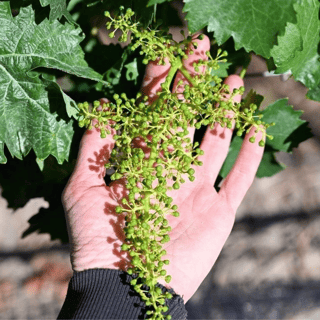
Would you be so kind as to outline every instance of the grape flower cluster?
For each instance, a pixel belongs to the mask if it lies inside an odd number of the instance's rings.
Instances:
[[[115,145],[109,161],[104,167],[115,169],[112,180],[125,178],[128,194],[115,209],[117,213],[125,216],[125,242],[121,245],[122,250],[128,252],[131,259],[131,266],[127,271],[132,277],[131,284],[136,292],[140,294],[148,309],[147,313],[150,319],[171,319],[171,315],[164,315],[168,311],[167,300],[172,298],[172,294],[158,286],[159,279],[163,279],[169,284],[171,277],[164,268],[170,263],[166,256],[164,245],[170,241],[171,228],[167,219],[169,215],[179,217],[178,206],[172,203],[173,199],[166,194],[168,190],[179,189],[187,177],[191,181],[195,180],[195,166],[201,166],[202,162],[197,158],[205,153],[188,138],[188,127],[194,127],[198,129],[203,125],[213,127],[217,122],[223,127],[232,128],[234,123],[238,137],[255,127],[255,134],[250,138],[250,142],[255,142],[257,133],[262,132],[263,139],[258,142],[261,147],[265,145],[264,138],[273,138],[265,132],[270,124],[263,123],[261,115],[256,115],[257,106],[252,103],[248,105],[232,102],[235,95],[244,93],[243,86],[230,92],[228,86],[222,83],[222,79],[213,74],[219,67],[219,62],[225,62],[226,53],[219,50],[215,59],[207,52],[208,59],[196,61],[193,65],[195,71],[192,75],[183,65],[183,60],[193,53],[190,47],[197,48],[197,38],[189,36],[178,44],[166,30],[155,30],[144,28],[137,22],[133,21],[134,12],[129,8],[124,12],[122,7],[122,13],[113,19],[108,11],[104,13],[110,20],[107,24],[107,29],[114,29],[108,34],[112,39],[118,29],[122,32],[119,41],[125,42],[130,38],[132,50],[140,49],[144,65],[154,60],[163,65],[169,62],[171,67],[155,101],[149,104],[148,97],[139,92],[135,98],[128,98],[125,93],[113,95],[113,101],[102,104],[96,100],[91,108],[88,102],[79,103],[80,115],[79,125],[91,129],[95,127],[100,129],[101,138],[105,138],[109,131],[107,125],[121,133],[114,135]],[[171,92],[170,86],[178,70],[190,82],[186,86],[180,79],[176,92]],[[144,140],[150,152],[147,154],[133,142],[138,138]],[[198,35],[199,40],[204,36]]]

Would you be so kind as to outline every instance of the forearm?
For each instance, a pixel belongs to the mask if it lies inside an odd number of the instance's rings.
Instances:
[[[135,292],[130,284],[132,277],[125,272],[119,270],[103,269],[91,269],[80,272],[75,272],[70,281],[66,298],[57,319],[142,319],[146,318],[147,307],[138,294]],[[168,291],[173,294],[173,298],[167,301],[167,305],[169,309],[166,314],[171,315],[173,319],[181,320],[186,319],[187,314],[183,300],[180,296],[175,294],[172,290]],[[164,290],[168,290],[161,285],[158,285]]]

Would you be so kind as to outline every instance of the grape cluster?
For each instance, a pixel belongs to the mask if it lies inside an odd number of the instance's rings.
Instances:
[[[120,41],[127,41],[129,35],[132,42],[132,50],[139,48],[146,64],[151,60],[163,65],[168,61],[172,66],[158,93],[158,98],[152,103],[148,103],[148,97],[138,93],[135,98],[128,98],[123,92],[121,95],[115,94],[112,102],[102,104],[98,101],[94,101],[92,109],[87,102],[79,104],[80,114],[80,126],[100,128],[102,138],[111,133],[106,129],[107,124],[122,133],[114,135],[115,145],[106,168],[115,168],[115,173],[111,176],[112,180],[125,178],[128,197],[123,198],[120,205],[116,207],[116,212],[125,216],[125,241],[120,249],[127,252],[131,258],[131,267],[126,271],[133,276],[131,284],[145,302],[149,309],[147,313],[151,319],[170,319],[171,315],[163,315],[168,309],[165,301],[172,298],[172,294],[161,289],[157,284],[162,277],[168,284],[172,277],[166,273],[165,266],[169,264],[164,246],[170,239],[171,228],[168,222],[167,216],[179,217],[178,206],[172,203],[173,199],[166,194],[168,190],[179,189],[187,178],[191,181],[195,180],[195,167],[203,164],[198,158],[204,152],[188,138],[188,127],[199,128],[203,125],[213,127],[216,122],[225,127],[232,128],[234,123],[239,136],[255,127],[255,135],[249,140],[254,143],[257,132],[262,132],[263,137],[273,138],[266,134],[266,129],[269,125],[262,122],[261,115],[255,115],[257,107],[254,103],[247,106],[233,102],[234,96],[245,92],[243,87],[229,92],[228,86],[222,83],[222,79],[213,75],[213,71],[219,68],[219,64],[227,54],[219,50],[215,59],[207,52],[208,59],[195,62],[193,66],[197,75],[192,75],[183,67],[183,61],[190,52],[190,46],[197,47],[197,39],[188,36],[180,43],[175,42],[165,31],[145,29],[131,20],[134,14],[130,8],[126,12],[113,19],[107,11],[105,15],[111,19],[107,24],[108,29],[115,29],[108,35],[114,38],[116,29],[121,31]],[[185,85],[179,80],[176,92],[170,92],[170,86],[177,71],[181,72],[190,84]],[[146,153],[136,143],[137,139],[143,139],[150,152]],[[258,144],[264,147],[264,138]],[[202,39],[201,35],[197,38]]]

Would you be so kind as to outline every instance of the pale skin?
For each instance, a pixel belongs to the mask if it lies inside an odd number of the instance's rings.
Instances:
[[[187,302],[194,294],[216,261],[233,227],[236,211],[253,181],[263,154],[263,148],[258,145],[262,133],[258,133],[255,143],[250,143],[249,139],[253,134],[253,130],[247,134],[235,164],[223,183],[219,192],[213,187],[222,165],[227,155],[233,130],[215,124],[214,130],[208,127],[200,147],[205,153],[198,159],[203,162],[203,166],[192,166],[195,170],[195,181],[191,182],[185,177],[186,182],[177,190],[168,190],[167,195],[173,198],[172,204],[178,205],[179,217],[167,216],[172,229],[170,233],[171,242],[164,244],[167,255],[163,258],[170,260],[170,264],[165,267],[167,274],[173,276],[169,285],[161,278],[160,283],[172,288]],[[115,213],[115,208],[121,204],[121,199],[128,194],[125,179],[113,181],[108,187],[104,181],[105,171],[104,164],[107,163],[114,145],[114,130],[105,139],[101,139],[98,128],[86,131],[81,141],[77,163],[73,173],[62,195],[62,199],[66,214],[70,241],[72,242],[71,261],[73,270],[77,272],[95,268],[128,270],[130,260],[126,252],[120,250],[125,237],[122,229],[124,225],[124,216]],[[170,65],[160,66],[155,63],[149,63],[142,86],[142,92],[149,97],[150,103],[156,99],[155,93],[160,90],[160,86],[169,70]],[[183,65],[193,73],[192,62],[206,57],[204,52],[209,50],[209,40],[205,36],[202,41],[198,40],[199,46]],[[243,81],[238,75],[231,75],[223,82],[229,85],[231,91],[243,85]],[[189,128],[189,136],[193,142],[194,128]],[[179,79],[186,81],[179,73],[175,81],[174,90]],[[242,101],[239,94],[233,100],[237,102]],[[137,141],[136,146],[143,147],[143,141]]]

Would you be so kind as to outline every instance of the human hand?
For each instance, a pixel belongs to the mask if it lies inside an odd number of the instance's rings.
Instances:
[[[195,292],[215,262],[232,229],[236,211],[254,178],[263,154],[263,148],[257,144],[248,142],[253,132],[246,135],[241,151],[234,166],[217,193],[213,186],[228,151],[233,129],[223,128],[217,123],[213,129],[208,128],[200,146],[205,153],[198,159],[203,162],[203,166],[195,167],[195,182],[186,181],[178,190],[168,190],[167,195],[173,198],[172,204],[176,204],[180,213],[180,217],[167,216],[171,229],[169,242],[164,245],[167,254],[164,258],[170,260],[170,264],[166,266],[167,274],[172,276],[171,287],[187,301]],[[121,204],[121,199],[128,196],[125,179],[116,180],[107,187],[104,180],[105,172],[104,164],[107,163],[115,143],[113,139],[114,129],[105,139],[101,139],[99,129],[86,130],[81,143],[76,167],[63,193],[63,202],[67,219],[69,237],[72,244],[71,255],[72,268],[75,272],[95,268],[118,269],[126,271],[130,264],[130,259],[126,252],[120,250],[125,238],[123,231],[125,217],[115,212],[115,208]],[[156,94],[169,71],[170,65],[159,66],[155,63],[150,63],[147,68],[141,91],[149,97],[151,103],[156,98]],[[206,58],[205,52],[209,49],[209,40],[206,36],[203,41],[197,40],[199,45],[183,64],[191,73],[193,70],[192,63],[197,60]],[[230,91],[243,85],[242,79],[233,74],[224,81],[230,86]],[[135,147],[143,147],[148,152],[143,140],[136,139]],[[175,89],[180,78],[187,82],[179,73],[176,78],[173,90]],[[194,128],[189,128],[189,137],[193,142]],[[242,97],[238,96],[233,99],[239,103]],[[262,140],[259,132],[256,141]],[[163,280],[159,282],[168,287]]]

